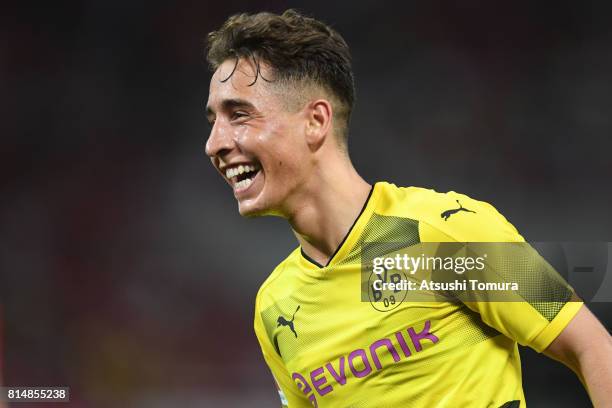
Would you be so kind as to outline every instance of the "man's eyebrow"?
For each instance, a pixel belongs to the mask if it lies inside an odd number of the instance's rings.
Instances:
[[[231,109],[242,108],[255,109],[254,105],[250,102],[243,99],[236,98],[234,99],[226,99],[221,102],[221,111],[227,111]],[[207,105],[206,110],[206,116],[210,118],[210,117],[215,115],[216,113],[214,109],[211,106]]]

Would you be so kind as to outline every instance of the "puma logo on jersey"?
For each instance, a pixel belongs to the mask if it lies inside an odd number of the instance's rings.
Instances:
[[[284,326],[288,326],[291,331],[292,331],[296,338],[298,337],[297,333],[296,333],[293,321],[294,321],[295,315],[300,308],[300,306],[298,305],[291,319],[292,320],[287,320],[283,317],[285,316],[280,315],[277,320],[277,327]]]
[[[459,208],[451,209],[445,211],[441,213],[441,218],[445,218],[444,219],[446,222],[450,216],[460,211],[475,213],[476,212],[463,207],[460,203],[459,200],[456,200],[459,206]]]
[[[520,408],[520,400],[512,400],[514,401],[509,401],[500,406],[499,408]]]

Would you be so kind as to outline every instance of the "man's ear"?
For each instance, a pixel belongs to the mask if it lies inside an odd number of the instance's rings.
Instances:
[[[329,133],[332,127],[333,112],[331,103],[325,99],[317,99],[308,104],[307,109],[306,141],[311,151],[316,151],[322,146],[326,139],[330,137]]]

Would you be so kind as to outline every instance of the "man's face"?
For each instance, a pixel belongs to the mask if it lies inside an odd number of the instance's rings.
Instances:
[[[286,215],[292,198],[310,172],[309,150],[304,137],[307,120],[303,110],[291,111],[287,93],[281,87],[265,81],[273,76],[262,63],[260,76],[256,79],[256,69],[251,62],[241,59],[235,67],[235,60],[226,60],[215,72],[211,80],[207,111],[208,118],[213,126],[206,145],[206,152],[213,164],[233,189],[241,215],[249,216],[269,214]]]

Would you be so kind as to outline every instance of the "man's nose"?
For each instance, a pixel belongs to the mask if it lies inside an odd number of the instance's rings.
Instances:
[[[220,121],[215,121],[205,146],[205,151],[208,157],[218,157],[222,156],[230,151],[234,144],[233,138],[227,128],[223,127]]]

